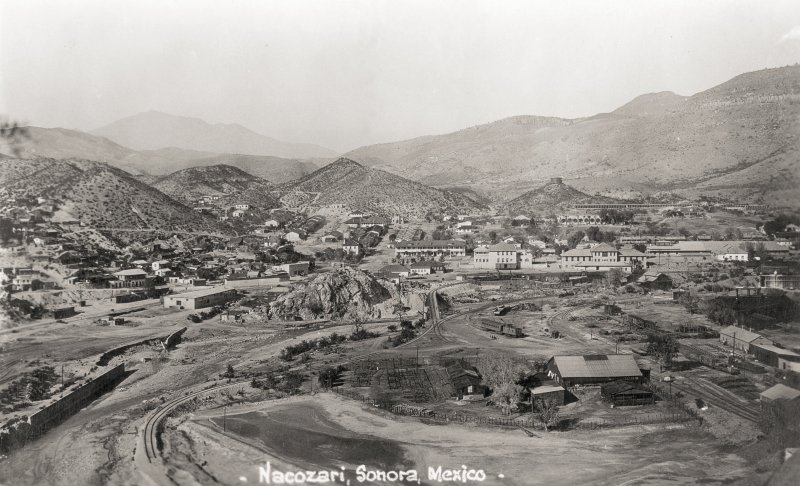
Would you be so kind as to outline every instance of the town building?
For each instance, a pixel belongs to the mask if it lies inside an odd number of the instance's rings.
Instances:
[[[771,343],[765,343],[760,340],[757,340],[750,344],[750,353],[761,363],[774,367],[779,367],[779,360],[782,359],[787,362],[800,362],[800,355],[790,350],[779,347]]]
[[[647,255],[632,248],[623,248],[618,250],[614,246],[604,243],[595,245],[590,248],[578,248],[566,251],[561,254],[562,268],[589,271],[605,271],[616,268],[626,272],[631,272],[634,267],[645,266]]]
[[[376,226],[380,226],[384,227],[389,225],[389,221],[387,218],[376,216],[354,216],[347,220],[346,220],[344,224],[351,228],[367,227]]]
[[[434,268],[436,267],[436,263],[432,262],[427,262],[423,261],[412,264],[410,268],[412,275],[429,275],[434,273]]]
[[[476,248],[473,252],[473,265],[477,268],[481,268],[499,270],[515,270],[521,268],[521,254],[524,252],[514,244],[506,243],[500,243],[484,248]]]
[[[330,243],[334,242],[341,241],[344,236],[341,232],[337,231],[334,230],[327,233],[322,237],[321,236],[321,241],[323,242]]]
[[[637,281],[640,285],[651,290],[668,290],[672,289],[672,278],[667,274],[652,270],[647,270]]]
[[[460,400],[467,396],[473,396],[482,398],[487,393],[487,387],[482,384],[482,377],[474,367],[459,363],[455,363],[446,367],[446,371],[454,390],[453,396]]]
[[[352,255],[358,255],[360,252],[360,245],[357,241],[350,239],[346,239],[342,244],[342,248],[345,253]]]
[[[109,287],[114,288],[121,288],[140,287],[144,286],[147,274],[144,270],[138,269],[126,269],[114,273],[113,275],[117,280],[109,280],[108,283]]]
[[[751,344],[757,340],[762,338],[762,336],[758,334],[743,328],[734,326],[728,326],[720,331],[720,343],[727,346],[745,353],[751,353]]]
[[[306,261],[300,261],[302,262],[290,263],[286,263],[278,265],[274,265],[271,267],[273,272],[282,272],[286,273],[290,277],[297,275],[303,275],[307,274],[310,268],[310,262]]]
[[[296,242],[300,241],[305,238],[305,236],[302,232],[296,231],[289,231],[291,232],[287,232],[284,236],[284,239],[289,242]]]
[[[207,289],[178,294],[164,296],[163,300],[165,308],[199,309],[223,304],[235,299],[237,294],[235,289],[229,289],[219,287],[215,288]]]
[[[643,375],[633,356],[628,354],[611,354],[612,355],[554,356],[548,362],[546,368],[549,377],[566,387],[571,387],[577,385],[595,385],[620,380],[639,382],[643,381]]]
[[[466,242],[462,240],[422,240],[420,241],[410,241],[396,242],[395,247],[395,258],[422,258],[429,259],[443,256],[458,257],[462,257],[466,255]]]
[[[772,274],[759,275],[759,287],[764,288],[770,288],[786,290],[793,290],[800,289],[800,275],[794,275],[780,274],[776,272]]]
[[[655,396],[652,390],[646,388],[638,383],[623,380],[619,380],[601,385],[601,396],[614,406],[655,404]]]
[[[783,400],[794,401],[800,399],[800,390],[795,389],[779,383],[760,393],[760,399],[762,410],[777,400]]]
[[[154,261],[151,265],[151,267],[153,271],[157,271],[161,269],[168,269],[171,267],[171,263],[169,261],[165,260],[157,260],[159,261]]]
[[[381,273],[392,278],[404,277],[408,277],[411,272],[409,268],[402,265],[388,265],[383,267],[378,271]]]

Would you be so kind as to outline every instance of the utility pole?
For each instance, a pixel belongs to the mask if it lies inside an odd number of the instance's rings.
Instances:
[[[223,411],[223,430],[225,433],[226,429],[226,412],[227,406],[224,406]]]
[[[63,397],[64,385],[64,366],[62,363],[61,370],[61,397]]]

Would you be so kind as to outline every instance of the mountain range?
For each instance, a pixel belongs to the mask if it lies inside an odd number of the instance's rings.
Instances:
[[[612,112],[576,119],[530,116],[517,116],[449,133],[357,148],[344,156],[362,167],[380,170],[363,183],[386,180],[386,172],[441,189],[453,188],[448,197],[458,193],[480,206],[484,197],[501,206],[554,177],[563,177],[569,185],[585,193],[620,198],[643,198],[651,195],[722,196],[746,202],[761,202],[782,206],[800,207],[800,105],[800,65],[749,72],[690,97],[664,92],[641,95]],[[309,177],[319,167],[333,160],[333,152],[314,145],[282,143],[237,125],[211,124],[195,119],[148,111],[116,122],[87,134],[76,130],[30,128],[31,139],[22,144],[22,156],[103,161],[139,176],[141,181],[151,182],[178,169],[227,164],[279,185],[295,180],[303,187],[320,176]],[[374,191],[375,195],[390,190],[386,186]],[[326,188],[324,192],[335,193],[339,188]],[[297,189],[294,194],[314,192]],[[362,178],[361,169],[353,177]]]
[[[351,210],[360,210],[386,216],[400,215],[406,217],[422,218],[429,213],[478,210],[487,208],[479,202],[459,192],[436,189],[381,170],[366,167],[347,158],[340,158],[334,162],[298,180],[280,185],[279,189],[283,194],[281,201],[289,207],[299,207],[318,208],[323,206],[342,205]]]
[[[104,137],[121,145],[138,150],[154,150],[167,147],[172,147],[216,153],[259,155],[287,158],[316,158],[333,157],[337,155],[334,151],[317,145],[284,142],[257,133],[238,124],[211,124],[199,119],[172,115],[156,111],[149,111],[121,119],[103,127],[91,131],[91,134]]]
[[[530,188],[531,183],[560,175],[576,187],[592,194],[599,192],[610,195],[635,196],[658,191],[674,191],[689,196],[698,194],[721,195],[776,204],[800,204],[797,187],[800,182],[799,148],[800,136],[800,66],[791,66],[742,74],[716,87],[688,97],[666,92],[643,95],[612,112],[579,119],[568,119],[527,116],[513,117],[447,134],[363,147],[344,155],[360,163],[433,185],[457,184],[478,187],[502,186],[510,199]]]
[[[307,160],[287,159],[272,156],[229,154],[221,154],[168,146],[152,150],[135,150],[114,142],[106,138],[75,130],[56,128],[27,127],[29,137],[21,141],[18,147],[20,157],[27,158],[43,157],[57,159],[78,159],[104,162],[133,174],[165,175],[184,168],[225,164],[235,166],[252,174],[279,183],[299,178],[317,169],[316,162],[323,164],[331,161],[327,159],[311,159]],[[0,146],[0,153],[10,153],[9,148]]]

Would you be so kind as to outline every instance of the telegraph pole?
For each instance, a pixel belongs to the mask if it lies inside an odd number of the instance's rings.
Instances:
[[[223,430],[225,433],[226,429],[226,412],[227,406],[224,406],[223,409]]]

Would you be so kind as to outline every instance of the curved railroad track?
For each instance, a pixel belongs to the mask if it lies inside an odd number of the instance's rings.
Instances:
[[[231,383],[227,383],[187,394],[173,399],[164,403],[147,418],[143,431],[143,439],[146,459],[150,464],[160,459],[159,436],[159,428],[162,421],[180,405],[205,394],[248,383],[250,380],[240,380]],[[441,334],[440,325],[445,319],[451,319],[459,315],[449,316],[443,320],[439,318],[438,304],[435,297],[436,292],[444,288],[463,284],[467,282],[459,282],[442,286],[432,290],[428,294],[428,298],[432,311],[432,325],[414,339],[397,347],[404,347],[410,345],[430,332]],[[356,361],[366,359],[371,356],[382,353],[384,351],[366,353],[350,361]]]
[[[146,456],[149,462],[151,463],[160,457],[160,449],[158,445],[159,431],[158,429],[162,421],[180,405],[207,393],[218,391],[224,389],[246,384],[247,380],[239,381],[216,386],[187,394],[176,398],[165,403],[151,414],[146,421],[144,429],[144,443]]]

